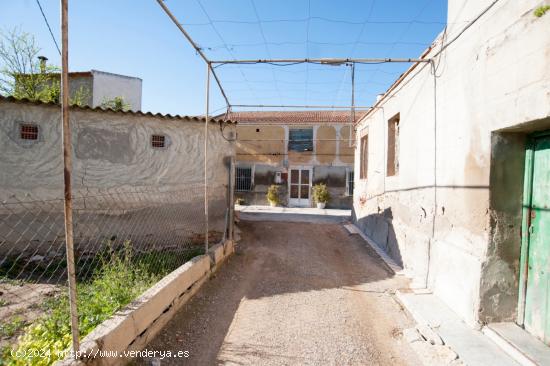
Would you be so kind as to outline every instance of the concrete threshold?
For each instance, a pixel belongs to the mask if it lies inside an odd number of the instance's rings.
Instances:
[[[247,221],[280,221],[303,222],[318,222],[339,223],[351,221],[351,210],[329,209],[308,208],[288,207],[277,207],[253,205],[245,206],[235,205],[235,211],[238,212],[239,219]]]
[[[493,323],[489,324],[482,329],[482,332],[500,347],[505,352],[519,363],[527,366],[546,365],[550,365],[550,348],[541,341],[526,331],[516,324],[511,322],[503,322],[499,323]]]
[[[444,344],[450,347],[466,365],[473,366],[516,366],[521,364],[505,353],[498,346],[480,331],[473,328],[460,319],[458,315],[432,293],[416,293],[411,290],[401,290],[396,292],[397,299],[412,316],[420,326],[429,327],[440,337]]]

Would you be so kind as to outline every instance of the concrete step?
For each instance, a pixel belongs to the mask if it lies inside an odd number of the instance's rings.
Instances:
[[[500,347],[505,352],[519,363],[526,366],[546,365],[550,365],[550,347],[532,335],[527,332],[516,324],[512,322],[503,322],[499,323],[493,323],[489,324],[482,329],[482,332]]]
[[[521,364],[511,357],[480,331],[471,327],[461,320],[457,314],[455,313],[435,295],[427,292],[416,293],[410,290],[396,291],[397,299],[413,317],[417,323],[429,327],[439,335],[444,343],[452,349],[467,366],[517,366]]]

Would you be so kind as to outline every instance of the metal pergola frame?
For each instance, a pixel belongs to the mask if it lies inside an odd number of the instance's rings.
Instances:
[[[251,59],[229,60],[210,60],[204,53],[202,49],[192,38],[168,7],[164,4],[164,0],[157,0],[158,3],[172,21],[207,65],[207,80],[212,75],[226,103],[228,113],[232,107],[254,108],[263,108],[267,107],[276,108],[294,108],[315,109],[319,108],[336,109],[350,109],[353,115],[355,109],[367,109],[372,107],[360,106],[354,106],[354,64],[400,63],[428,63],[432,60],[423,58],[295,58],[273,59]],[[352,100],[350,106],[319,105],[283,105],[241,104],[231,104],[220,80],[216,73],[215,68],[228,64],[287,64],[292,64],[311,63],[331,66],[348,65],[352,65]],[[207,83],[207,94],[206,98],[208,101],[209,96],[209,92],[210,83]],[[209,109],[207,105],[206,112],[206,117],[208,120]],[[355,122],[351,119],[351,123]]]
[[[212,75],[226,103],[226,116],[228,116],[232,107],[247,108],[264,108],[268,107],[275,108],[325,109],[350,109],[350,120],[349,125],[353,126],[355,122],[355,109],[370,109],[373,107],[361,106],[355,106],[355,64],[403,63],[430,63],[432,59],[420,58],[308,58],[266,59],[214,60],[210,60],[166,5],[163,0],[156,0],[160,6],[181,32],[193,48],[206,64],[205,124],[204,155],[206,165],[208,154],[208,146],[207,139],[210,114],[209,106],[210,98],[210,76]],[[229,64],[283,64],[293,65],[307,63],[331,66],[340,66],[342,65],[351,66],[351,102],[349,106],[319,105],[283,105],[239,104],[231,104],[226,92],[215,70],[218,67]],[[208,251],[208,196],[207,173],[205,168],[204,181],[204,188],[205,194],[204,211],[206,219],[205,228],[205,247]],[[350,146],[352,138],[352,128],[350,128]]]

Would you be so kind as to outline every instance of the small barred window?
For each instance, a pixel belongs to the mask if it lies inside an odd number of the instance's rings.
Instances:
[[[38,126],[34,124],[20,124],[20,138],[24,140],[38,140],[39,130]]]
[[[151,140],[151,146],[154,148],[163,148],[166,146],[165,143],[165,136],[163,135],[152,135]]]

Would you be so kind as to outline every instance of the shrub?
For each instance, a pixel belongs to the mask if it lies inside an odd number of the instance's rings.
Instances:
[[[550,5],[544,5],[535,9],[534,14],[537,17],[542,17],[547,12],[550,10]]]
[[[86,336],[98,325],[135,299],[164,276],[192,257],[203,253],[203,249],[194,248],[183,254],[178,254],[163,252],[139,254],[134,255],[128,240],[121,251],[114,251],[107,242],[109,248],[100,258],[101,265],[88,282],[82,282],[77,285],[79,324],[80,338]],[[62,355],[61,351],[71,348],[71,332],[69,300],[66,294],[45,301],[43,307],[47,314],[34,322],[25,329],[23,335],[18,338],[18,342],[13,348],[14,354],[36,355],[36,350],[44,352],[48,357],[13,358],[10,353],[11,348],[7,347],[2,351],[0,365],[9,365],[13,366],[26,365],[40,366],[53,364]]]
[[[280,187],[277,185],[271,185],[268,189],[266,196],[268,201],[273,204],[279,204],[281,203],[280,198]]]
[[[326,203],[330,200],[330,195],[326,185],[322,183],[316,185],[314,185],[312,191],[313,198],[316,203]]]

